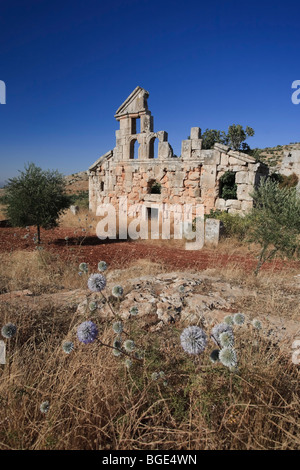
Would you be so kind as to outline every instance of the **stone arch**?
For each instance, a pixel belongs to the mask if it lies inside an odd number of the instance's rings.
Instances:
[[[138,146],[139,148],[138,142],[136,138],[132,139],[130,142],[129,158],[132,159],[137,159],[138,157]]]
[[[158,158],[158,145],[159,141],[157,137],[155,136],[154,136],[150,138],[149,143],[149,151],[148,155],[150,159]]]

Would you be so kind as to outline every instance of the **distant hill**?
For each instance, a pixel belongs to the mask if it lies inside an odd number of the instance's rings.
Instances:
[[[88,179],[89,179],[88,175],[86,171],[82,171],[84,172],[80,172],[65,176],[65,177],[67,181],[67,192],[71,194],[75,194],[79,193],[83,191],[88,191],[89,186]]]
[[[275,171],[276,170],[280,170],[281,164],[283,157],[284,151],[289,150],[287,151],[296,150],[300,150],[300,142],[294,142],[296,143],[291,143],[287,145],[279,145],[275,147],[268,147],[260,149],[258,148],[252,150],[252,155],[256,158],[269,166],[271,170]]]

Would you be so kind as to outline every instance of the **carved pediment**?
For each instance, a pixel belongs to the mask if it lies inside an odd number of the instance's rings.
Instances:
[[[147,100],[149,96],[149,93],[138,85],[135,89],[121,105],[116,112],[115,117],[117,120],[123,116],[130,114],[144,114],[148,109]]]

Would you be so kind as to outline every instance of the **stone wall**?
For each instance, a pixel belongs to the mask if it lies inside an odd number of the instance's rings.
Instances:
[[[182,206],[186,204],[204,204],[205,213],[209,213],[211,209],[226,210],[231,213],[246,213],[252,206],[252,199],[250,193],[261,177],[267,174],[267,167],[245,154],[240,152],[233,151],[228,147],[217,143],[212,150],[202,150],[201,128],[195,127],[191,128],[190,139],[182,141],[181,157],[174,157],[172,148],[168,141],[168,135],[166,131],[153,132],[153,118],[147,106],[148,93],[138,86],[116,112],[115,117],[120,124],[120,129],[116,131],[116,147],[108,152],[95,162],[89,169],[89,186],[90,208],[95,213],[98,205],[112,203],[117,209],[120,196],[128,196],[128,205],[134,214],[141,212],[143,208],[155,203],[161,205],[163,212],[169,204]],[[237,199],[225,200],[220,198],[220,179],[227,170],[235,173],[235,180],[237,187]],[[151,194],[151,187],[153,183],[158,183],[162,186],[160,194]],[[140,132],[137,133],[137,120],[140,120]],[[155,155],[155,141],[157,141],[157,155]]]

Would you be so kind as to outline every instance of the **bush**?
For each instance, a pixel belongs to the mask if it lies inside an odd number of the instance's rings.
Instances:
[[[226,200],[231,199],[237,199],[237,186],[235,182],[235,172],[231,171],[228,171],[224,173],[220,179],[220,197]]]
[[[300,199],[295,188],[284,187],[280,187],[280,183],[269,178],[262,180],[260,185],[253,193],[254,207],[250,216],[250,229],[249,240],[261,244],[261,250],[257,266],[255,273],[257,274],[262,266],[266,261],[271,259],[277,254],[291,258],[295,255],[299,255],[300,243]]]

